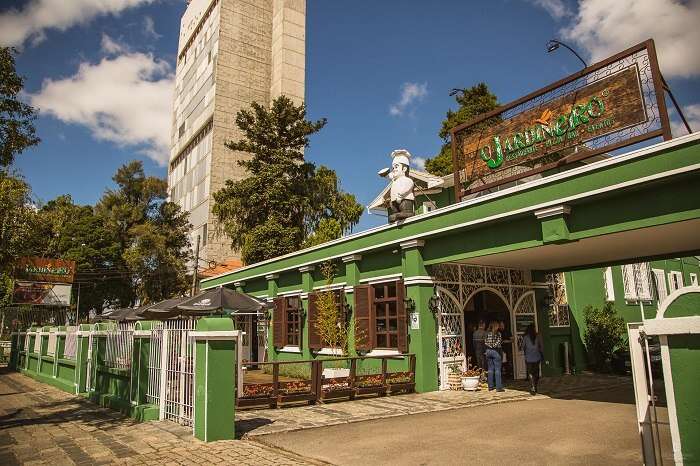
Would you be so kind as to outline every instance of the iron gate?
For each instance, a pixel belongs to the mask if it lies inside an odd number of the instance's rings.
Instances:
[[[160,418],[174,421],[187,426],[193,426],[194,374],[194,345],[189,333],[195,329],[196,319],[178,319],[169,321],[159,322],[156,328],[152,330],[150,350],[149,350],[147,402],[160,406]]]

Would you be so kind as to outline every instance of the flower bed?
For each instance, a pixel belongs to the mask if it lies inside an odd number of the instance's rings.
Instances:
[[[359,388],[381,387],[383,385],[382,376],[381,374],[374,374],[368,375],[358,376],[356,380],[355,385]]]
[[[294,394],[311,392],[311,383],[307,381],[294,381],[292,382],[288,382],[280,383],[280,391],[285,394]]]
[[[392,373],[387,374],[386,381],[389,384],[400,384],[411,383],[413,382],[412,377],[410,372],[398,372]]]
[[[261,384],[248,384],[243,386],[243,390],[242,397],[247,398],[257,398],[270,397],[274,391],[272,383],[263,383]]]

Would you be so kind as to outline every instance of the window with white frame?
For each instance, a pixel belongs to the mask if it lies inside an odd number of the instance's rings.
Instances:
[[[603,276],[605,292],[605,298],[607,302],[611,302],[615,300],[614,285],[612,271],[612,267],[606,267],[604,270]]]
[[[437,207],[434,201],[426,201],[422,203],[422,208],[423,206],[422,212],[425,213],[432,212],[430,211],[436,210]]]
[[[668,290],[666,282],[665,274],[664,270],[660,269],[653,269],[652,271],[654,276],[655,286],[657,294],[658,301],[663,302],[668,295]]]
[[[698,286],[698,275],[694,273],[690,273],[689,275],[691,284],[693,286]]]
[[[652,301],[652,292],[650,275],[651,275],[649,264],[645,263],[629,264],[622,266],[625,301]]]
[[[670,288],[670,292],[676,291],[684,286],[683,281],[683,276],[681,272],[677,271],[670,271],[668,275]]]

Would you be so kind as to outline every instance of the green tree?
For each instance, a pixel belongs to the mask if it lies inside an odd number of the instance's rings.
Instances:
[[[26,149],[39,143],[40,141],[36,134],[33,122],[36,117],[34,108],[20,101],[17,97],[23,88],[23,78],[16,73],[13,49],[6,47],[0,47],[0,170],[4,170],[13,163],[15,157]]]
[[[348,231],[358,222],[363,210],[352,195],[341,191],[335,172],[325,167],[318,167],[304,160],[303,151],[309,144],[309,136],[319,131],[326,123],[325,119],[314,122],[306,120],[305,105],[296,106],[288,97],[280,96],[267,108],[254,102],[249,110],[241,110],[236,117],[236,124],[245,136],[239,141],[226,143],[228,149],[249,153],[251,157],[237,162],[251,175],[240,181],[227,180],[225,187],[213,194],[215,202],[213,211],[221,223],[223,231],[231,238],[232,247],[240,251],[244,263],[249,264],[294,251],[310,245],[336,238]]]
[[[449,139],[451,129],[480,115],[488,112],[498,107],[497,96],[491,92],[486,84],[482,82],[470,88],[466,88],[454,95],[459,107],[457,111],[448,110],[446,118],[442,123],[439,135],[443,140],[443,144],[439,153],[434,157],[426,161],[425,166],[427,171],[435,175],[444,176],[453,173],[452,149]],[[493,124],[496,119],[490,119],[472,129],[474,131]]]
[[[603,371],[608,370],[613,353],[617,349],[623,344],[626,330],[624,320],[616,312],[612,302],[608,302],[601,309],[588,306],[584,309],[584,315],[586,326],[584,337],[588,353],[596,370]]]
[[[33,237],[37,223],[37,217],[35,209],[31,201],[31,191],[29,185],[22,179],[11,176],[4,171],[0,169],[0,306],[10,303],[12,290],[11,285],[12,268],[16,260],[30,251],[30,243],[29,239]]]
[[[188,290],[187,265],[190,255],[187,213],[181,211],[178,205],[165,201],[167,194],[167,184],[165,180],[145,176],[141,161],[133,161],[119,168],[113,179],[117,185],[117,189],[107,191],[95,207],[95,212],[106,229],[113,232],[120,254],[110,264],[117,277],[124,278],[117,301],[120,306],[132,305],[137,298],[141,303],[154,302]]]

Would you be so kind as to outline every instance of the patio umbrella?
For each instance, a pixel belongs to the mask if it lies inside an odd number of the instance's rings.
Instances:
[[[136,311],[132,308],[120,308],[118,309],[109,309],[103,312],[100,316],[96,316],[96,320],[104,320],[121,321],[126,320],[127,316],[132,314]]]
[[[197,316],[204,315],[209,315],[213,313],[242,314],[255,314],[265,309],[269,308],[271,304],[247,294],[238,292],[224,287],[212,289],[203,291],[192,297],[186,299],[177,305],[177,309],[181,311],[185,315]]]
[[[177,316],[181,314],[177,307],[178,304],[185,300],[190,299],[186,297],[180,297],[176,298],[172,298],[138,308],[135,313],[136,317],[147,319],[165,320]]]

